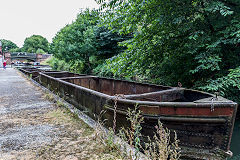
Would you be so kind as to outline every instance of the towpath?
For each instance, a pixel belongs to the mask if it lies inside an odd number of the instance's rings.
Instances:
[[[107,153],[105,148],[95,140],[94,134],[91,128],[62,108],[58,108],[54,103],[49,101],[44,98],[44,93],[37,87],[23,77],[15,69],[9,68],[5,70],[0,69],[0,160],[17,159],[86,159],[109,159],[117,159],[112,155]]]

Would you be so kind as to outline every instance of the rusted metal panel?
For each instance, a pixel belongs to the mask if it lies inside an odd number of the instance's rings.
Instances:
[[[80,108],[82,110],[84,106],[83,95],[84,97],[84,92],[82,90],[78,89],[76,89],[76,100],[78,103],[78,105]]]
[[[92,78],[90,80],[90,87],[89,88],[93,90],[97,91],[97,87],[98,89],[97,85],[98,85],[96,80]]]
[[[88,88],[90,88],[89,82],[89,78],[84,79],[86,78],[82,79],[81,80],[81,86]]]
[[[139,94],[126,95],[125,97],[129,99],[135,100],[146,101],[153,101],[164,102],[168,102],[175,101],[179,99],[182,99],[184,90],[183,89],[179,89],[173,88],[172,89],[162,90],[160,91],[147,93]]]
[[[120,81],[115,81],[114,90],[114,95],[117,94],[123,94],[123,90],[124,82]]]
[[[214,111],[211,111],[211,106],[208,108],[193,107],[193,108],[186,107],[186,108],[183,107],[179,108],[172,106],[174,107],[166,107],[152,106],[148,106],[140,105],[140,110],[145,114],[162,115],[182,115],[186,116],[190,115],[195,116],[233,116],[234,110],[234,108],[224,107],[219,108],[215,108]]]
[[[150,90],[151,87],[142,85],[135,85],[136,89],[136,93],[140,93],[138,94],[144,93],[151,92],[151,88]],[[134,94],[133,92],[132,94]]]
[[[104,79],[102,79],[100,84],[99,84],[101,89],[100,92],[108,95],[112,95],[112,91],[108,88],[112,88],[113,84],[111,81]]]

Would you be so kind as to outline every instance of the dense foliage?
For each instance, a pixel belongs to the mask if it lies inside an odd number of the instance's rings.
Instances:
[[[165,0],[161,1],[157,0],[129,0],[125,1],[119,0],[108,0],[110,1],[98,0],[105,12],[103,17],[105,25],[117,32],[126,34],[133,33],[134,37],[130,40],[122,44],[127,47],[126,51],[108,60],[107,68],[110,68],[114,75],[119,76],[134,78],[146,79],[158,83],[176,86],[179,81],[186,87],[192,87],[209,91],[220,91],[223,95],[231,92],[231,96],[239,94],[239,90],[240,42],[240,20],[240,1],[234,0],[184,0],[180,1],[176,0]],[[238,97],[234,97],[239,101]]]
[[[49,50],[49,43],[46,38],[45,38],[40,35],[33,35],[31,36],[26,38],[24,42],[23,47],[22,46],[21,51],[26,52],[34,53],[38,52],[41,53],[48,52]]]
[[[18,47],[16,44],[9,40],[1,39],[0,40],[2,43],[2,50],[3,52],[7,52],[13,49],[17,49]]]
[[[59,31],[53,39],[51,46],[51,51],[57,59],[62,60],[71,65],[73,69],[83,73],[92,73],[94,68],[103,63],[105,59],[109,58],[119,53],[122,49],[118,46],[118,42],[124,40],[124,37],[112,32],[108,30],[104,27],[98,26],[99,18],[98,12],[86,10],[78,14],[77,19],[71,24],[67,25]]]

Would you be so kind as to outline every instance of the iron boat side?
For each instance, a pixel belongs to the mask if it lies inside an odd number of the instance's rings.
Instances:
[[[218,155],[231,156],[230,145],[233,128],[237,110],[237,104],[222,97],[199,91],[182,88],[156,85],[119,80],[87,75],[79,75],[67,76],[63,74],[60,76],[61,73],[49,73],[39,72],[39,78],[40,82],[43,86],[47,87],[81,110],[87,111],[87,114],[93,118],[101,113],[104,109],[106,112],[103,118],[107,119],[106,126],[113,126],[113,120],[114,104],[117,100],[117,129],[123,126],[127,127],[129,123],[126,118],[127,110],[129,108],[134,109],[137,104],[140,111],[141,110],[145,120],[142,131],[144,136],[152,136],[154,132],[154,126],[158,123],[158,119],[168,128],[172,131],[176,131],[180,144],[183,149],[182,153],[187,155],[192,154],[199,157],[203,156],[202,154],[210,156]],[[120,98],[116,95],[121,95]]]

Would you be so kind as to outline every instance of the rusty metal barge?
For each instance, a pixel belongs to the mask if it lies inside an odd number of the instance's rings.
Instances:
[[[199,91],[176,87],[171,87],[151,84],[147,84],[101,77],[80,74],[76,74],[68,72],[50,71],[43,71],[35,69],[19,69],[25,74],[30,75],[42,85],[57,93],[67,101],[75,106],[79,109],[86,111],[91,118],[101,113],[101,111],[105,110],[104,118],[107,119],[106,125],[111,127],[113,122],[114,102],[117,98],[117,128],[129,125],[126,119],[127,109],[129,108],[133,109],[137,104],[142,113],[145,122],[142,126],[143,135],[153,135],[154,127],[159,119],[169,130],[176,131],[182,150],[182,155],[188,157],[204,159],[212,159],[208,157],[220,157],[224,158],[231,156],[230,145],[233,128],[237,110],[237,104],[222,97]],[[124,95],[119,98],[115,95]]]

